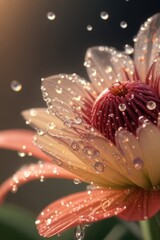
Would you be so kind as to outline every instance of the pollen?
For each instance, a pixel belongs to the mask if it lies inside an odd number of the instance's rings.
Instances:
[[[156,124],[159,111],[160,111],[160,99],[157,93],[149,86],[143,83],[137,82],[127,82],[125,83],[117,82],[112,84],[110,88],[105,89],[97,98],[94,103],[92,107],[91,114],[91,125],[100,131],[105,137],[109,139],[113,142],[115,142],[115,132],[121,127],[126,129],[135,134],[135,132],[140,123],[139,119],[143,117]]]

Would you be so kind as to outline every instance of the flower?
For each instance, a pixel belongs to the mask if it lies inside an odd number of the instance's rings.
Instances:
[[[48,108],[30,109],[22,113],[27,122],[37,130],[37,134],[34,138],[35,146],[32,142],[33,133],[23,130],[16,130],[2,131],[0,135],[0,146],[3,147],[31,152],[35,156],[44,160],[44,163],[33,164],[22,168],[9,179],[0,186],[0,197],[1,203],[9,190],[16,190],[19,185],[38,178],[61,177],[72,179],[79,179],[90,184],[90,189],[83,192],[77,193],[53,202],[41,212],[36,222],[40,235],[49,237],[79,224],[83,224],[92,222],[116,215],[127,220],[144,220],[150,218],[160,210],[160,150],[159,146],[160,136],[159,122],[160,100],[160,61],[158,53],[160,49],[160,15],[156,14],[145,22],[141,27],[135,44],[134,61],[128,56],[111,48],[102,46],[90,48],[86,55],[85,64],[92,83],[87,82],[76,74],[69,75],[62,74],[43,79],[41,88],[44,100],[46,101]]]

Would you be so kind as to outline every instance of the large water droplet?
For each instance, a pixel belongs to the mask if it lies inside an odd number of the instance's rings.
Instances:
[[[107,20],[109,18],[109,14],[105,11],[102,11],[100,14],[101,19],[103,20]]]
[[[134,168],[137,170],[141,170],[142,169],[144,164],[143,160],[139,157],[138,157],[134,159],[133,162]]]
[[[98,150],[91,146],[85,146],[83,149],[83,151],[87,156],[92,157],[98,157],[99,155],[99,151]]]
[[[128,25],[126,21],[121,21],[120,23],[120,27],[124,29],[127,28]]]
[[[11,82],[10,86],[13,91],[18,92],[22,89],[22,84],[18,81],[15,80]]]
[[[94,165],[94,168],[96,172],[101,173],[104,171],[104,164],[100,162],[96,162]]]
[[[148,101],[146,107],[150,110],[154,110],[156,107],[156,103],[153,101]]]
[[[54,20],[56,17],[56,15],[52,12],[48,12],[47,14],[47,18],[50,20]]]

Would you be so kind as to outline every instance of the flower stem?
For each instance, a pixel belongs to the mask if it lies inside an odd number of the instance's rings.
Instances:
[[[144,221],[140,221],[140,226],[142,234],[142,236],[144,240],[159,240],[160,236],[160,212],[157,214],[152,218],[148,220]]]

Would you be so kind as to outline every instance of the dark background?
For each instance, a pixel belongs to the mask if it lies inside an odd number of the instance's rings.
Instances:
[[[83,77],[87,77],[83,62],[86,49],[91,46],[98,45],[104,45],[113,46],[122,51],[125,44],[129,44],[133,46],[133,38],[136,34],[140,25],[149,17],[160,10],[160,0],[56,0],[0,0],[0,81],[1,85],[0,90],[0,125],[1,129],[17,128],[27,128],[24,121],[20,115],[21,111],[29,108],[45,106],[42,100],[40,88],[41,78],[50,75],[60,73],[71,73],[75,72]],[[45,205],[58,198],[69,193],[77,191],[84,188],[83,184],[75,185],[73,182],[61,180],[45,180],[44,183],[37,182],[31,183],[19,189],[16,194],[9,194],[6,200],[19,204],[28,208],[38,213]],[[1,182],[13,173],[18,168],[22,165],[35,160],[30,157],[20,158],[17,153],[4,150],[0,150],[0,180]],[[13,80],[19,81],[22,85],[22,90],[18,92],[14,92],[9,86]],[[46,15],[48,11],[53,11],[57,15],[54,21],[48,20]],[[100,11],[107,11],[109,15],[109,19],[105,21],[100,18]],[[129,24],[125,30],[120,27],[120,21],[125,21]],[[86,27],[90,23],[93,27],[93,31],[87,31]]]

